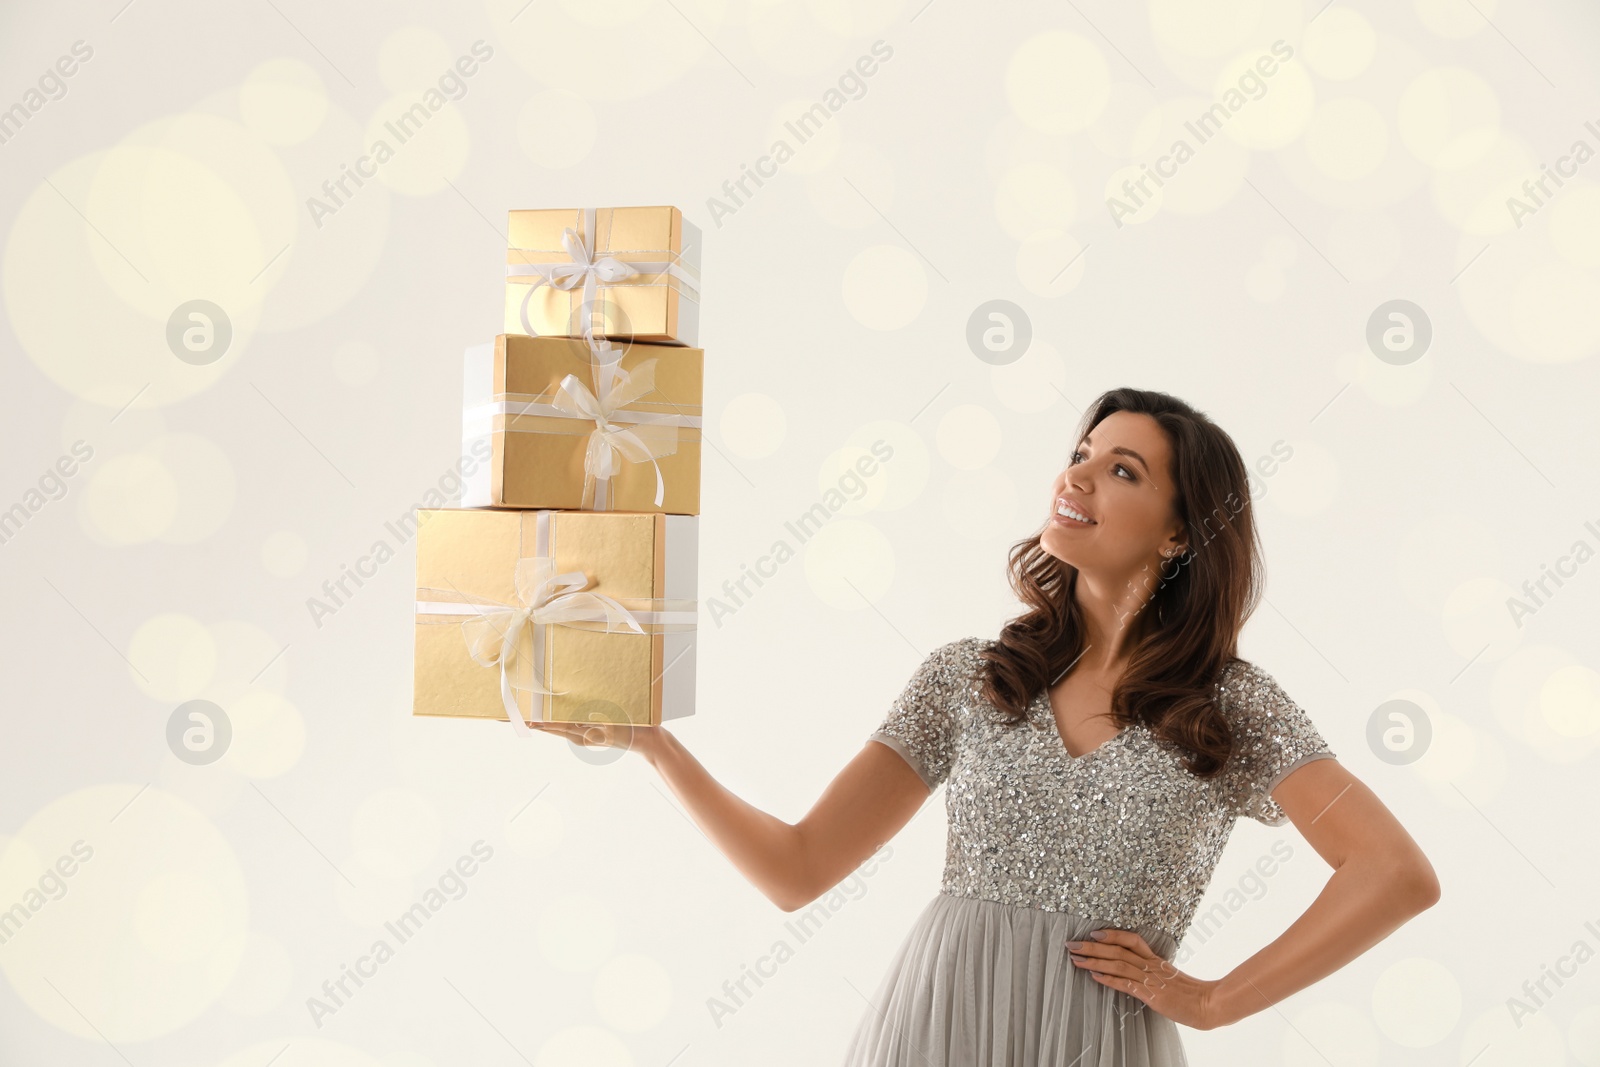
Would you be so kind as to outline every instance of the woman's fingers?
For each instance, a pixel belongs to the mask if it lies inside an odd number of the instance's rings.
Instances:
[[[1081,941],[1069,941],[1065,944],[1072,951],[1079,954],[1102,958],[1121,958],[1139,962],[1148,970],[1168,973],[1165,960],[1153,951],[1141,936],[1130,931],[1107,929],[1096,932],[1104,936],[1098,939],[1090,936]]]
[[[1134,996],[1144,1004],[1177,1022],[1203,1029],[1211,1029],[1218,1025],[1209,1001],[1218,983],[1195,978],[1183,972],[1173,963],[1156,954],[1141,936],[1131,931],[1103,927],[1081,941],[1067,941],[1073,965],[1088,972],[1097,983]]]
[[[1124,958],[1089,957],[1073,955],[1072,958],[1075,965],[1083,969],[1106,976],[1112,976],[1131,980],[1140,984],[1147,984],[1152,975],[1138,962]]]
[[[581,743],[581,738],[576,735],[572,724],[543,722],[536,722],[529,725],[542,732],[558,735],[573,741]]]
[[[1109,936],[1102,940],[1087,938],[1081,941],[1066,941],[1067,948],[1079,954],[1107,958],[1136,958],[1152,964],[1160,962],[1160,958],[1138,936],[1119,931],[1105,931]]]
[[[1176,968],[1154,952],[1143,938],[1135,932],[1116,929],[1097,931],[1103,935],[1101,939],[1087,938],[1082,941],[1067,941],[1074,964],[1084,969],[1103,975],[1131,980],[1150,988],[1160,988],[1179,973]]]
[[[631,739],[631,730],[608,723],[576,723],[539,721],[530,724],[534,729],[563,736],[573,743],[586,747],[628,747]]]

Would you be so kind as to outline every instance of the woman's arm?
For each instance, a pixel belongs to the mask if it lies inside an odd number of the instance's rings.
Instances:
[[[926,785],[900,755],[885,745],[870,741],[832,780],[807,814],[796,824],[787,823],[749,804],[720,784],[672,733],[661,727],[643,728],[536,723],[536,727],[577,740],[586,735],[591,742],[634,749],[654,767],[702,831],[755,887],[782,910],[791,912],[804,907],[846,877],[908,823],[929,795]]]
[[[1216,982],[1210,991],[1207,1012],[1213,1026],[1227,1025],[1262,1010],[1325,977],[1350,962],[1439,899],[1440,889],[1434,870],[1413,839],[1378,797],[1335,759],[1322,759],[1306,764],[1284,778],[1272,795],[1299,831],[1334,870],[1320,895],[1285,932]]]

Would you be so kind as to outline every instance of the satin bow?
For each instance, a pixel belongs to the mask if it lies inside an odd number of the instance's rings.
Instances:
[[[621,470],[621,458],[634,462],[651,462],[658,482],[653,505],[661,507],[664,497],[664,480],[657,458],[675,453],[678,446],[677,426],[664,423],[672,417],[662,413],[629,413],[631,423],[612,423],[609,418],[615,412],[654,390],[655,358],[643,361],[630,372],[620,369],[620,354],[603,339],[595,341],[594,375],[596,388],[593,392],[574,374],[562,378],[552,403],[570,416],[594,422],[585,454],[585,481],[582,508],[604,510],[608,481]],[[601,503],[596,507],[597,482]]]
[[[594,304],[597,281],[612,283],[636,276],[640,273],[635,267],[608,254],[598,259],[573,227],[563,229],[561,241],[572,262],[532,266],[530,272],[538,275],[538,280],[530,283],[521,303],[520,314],[525,333],[536,334],[528,315],[528,306],[534,292],[544,283],[569,292],[581,281],[583,285],[582,304],[585,314],[583,333],[587,337],[595,333],[593,324]]]
[[[544,686],[538,661],[542,643],[536,640],[535,628],[550,624],[596,623],[606,632],[645,632],[631,612],[612,597],[583,589],[590,581],[582,572],[555,573],[554,559],[546,555],[520,558],[515,568],[516,605],[497,603],[474,605],[478,614],[461,624],[471,658],[482,666],[500,667],[501,697],[513,725],[523,734],[536,732],[521,716],[513,689],[548,695],[565,695]]]

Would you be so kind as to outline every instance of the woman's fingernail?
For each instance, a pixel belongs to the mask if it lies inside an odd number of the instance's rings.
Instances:
[[[1107,934],[1103,931],[1092,931],[1089,936],[1097,940],[1105,940]]]

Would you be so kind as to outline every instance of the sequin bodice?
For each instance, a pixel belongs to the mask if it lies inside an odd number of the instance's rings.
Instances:
[[[948,851],[940,890],[949,894],[1087,916],[1126,928],[1159,931],[1175,945],[1186,933],[1237,818],[1245,815],[1269,825],[1283,825],[1287,817],[1269,795],[1284,776],[1305,762],[1334,755],[1311,721],[1264,670],[1243,661],[1230,664],[1218,686],[1219,706],[1236,732],[1237,749],[1220,775],[1202,780],[1183,769],[1181,750],[1137,724],[1077,758],[1068,753],[1057,730],[1048,692],[1042,688],[1029,703],[1027,722],[1008,727],[981,694],[982,650],[995,642],[967,637],[940,647],[927,657],[872,737],[899,751],[932,789],[947,780]]]

